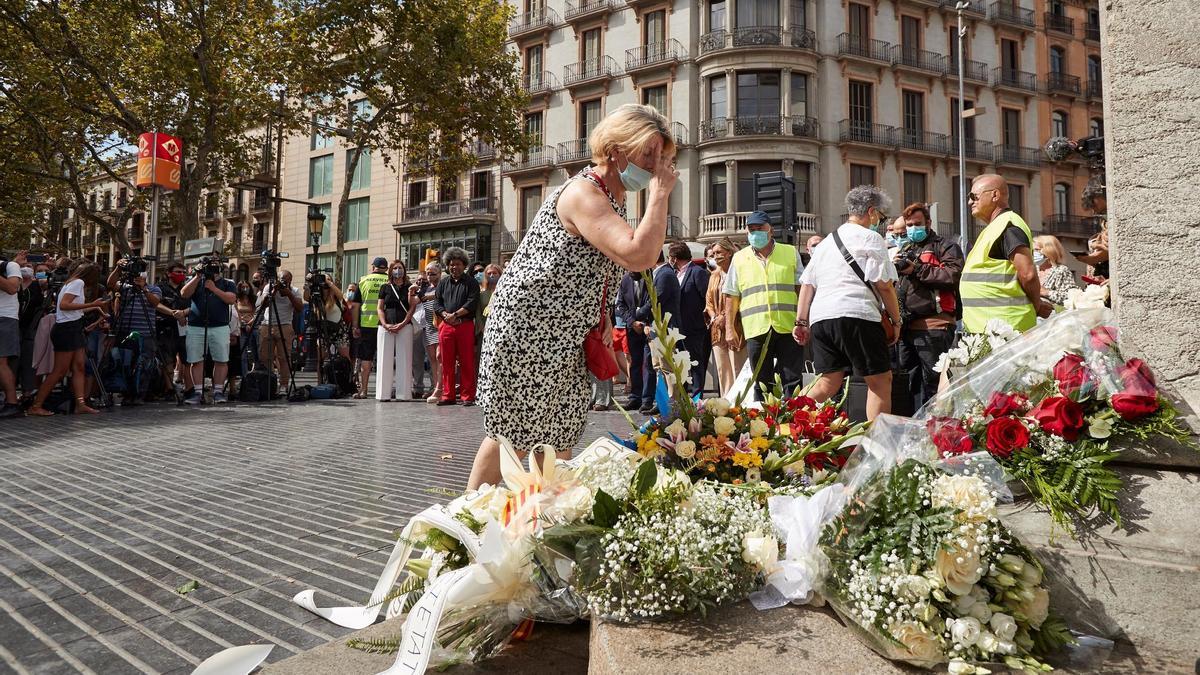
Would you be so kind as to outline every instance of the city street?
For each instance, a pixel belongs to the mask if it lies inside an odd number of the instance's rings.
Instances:
[[[436,407],[422,403],[342,400],[301,404],[232,405],[197,409],[156,404],[109,411],[97,416],[5,420],[0,448],[0,636],[0,673],[187,673],[211,654],[233,645],[275,643],[272,662],[341,637],[346,631],[291,604],[295,592],[318,588],[318,604],[361,603],[369,594],[400,529],[411,515],[464,486],[483,429],[479,408]],[[629,433],[623,415],[592,412],[581,446],[606,432]]]

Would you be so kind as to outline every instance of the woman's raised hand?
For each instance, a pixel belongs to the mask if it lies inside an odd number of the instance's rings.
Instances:
[[[668,155],[664,153],[660,155],[659,161],[656,164],[655,172],[651,182],[651,189],[660,192],[665,195],[669,195],[672,191],[677,181],[679,174],[676,168],[675,154]]]

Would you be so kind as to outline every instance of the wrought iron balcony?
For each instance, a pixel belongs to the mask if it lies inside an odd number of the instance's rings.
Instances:
[[[1046,93],[1060,93],[1072,95],[1079,95],[1081,90],[1080,81],[1079,77],[1063,73],[1056,73],[1052,72],[1047,74]]]
[[[1084,39],[1096,42],[1100,42],[1100,24],[1088,22],[1084,26]]]
[[[838,34],[837,43],[838,47],[837,52],[839,57],[845,56],[884,63],[891,63],[891,44],[884,41],[869,39],[864,37],[847,33]]]
[[[940,75],[947,71],[946,56],[934,52],[895,44],[891,49],[891,64],[896,67],[904,67],[914,70]]]
[[[988,73],[988,67],[986,63],[974,60],[966,59],[963,77],[966,80],[979,82],[987,84],[989,80]],[[946,75],[956,79],[958,75],[958,64],[956,56],[952,55],[945,59],[947,64]]]
[[[998,165],[1034,167],[1040,166],[1043,156],[1040,148],[1034,148],[1018,146],[999,145],[994,147],[993,162]]]
[[[538,145],[532,147],[521,155],[505,163],[503,169],[505,173],[517,173],[531,171],[545,170],[553,166],[555,159],[555,149],[547,145]]]
[[[747,26],[730,29],[718,29],[700,37],[699,52],[703,55],[726,49],[737,49],[767,47],[788,47],[811,51],[816,51],[816,36],[814,32],[800,27],[792,27],[786,33],[781,25],[770,26]]]
[[[998,0],[990,5],[989,18],[993,21],[1031,30],[1036,29],[1036,23],[1034,11],[1030,9],[1025,9],[1013,0]]]
[[[215,206],[206,206],[203,213],[204,220],[216,220],[219,216],[219,209]]]
[[[564,86],[571,87],[578,86],[591,82],[611,79],[619,73],[619,69],[615,60],[609,56],[586,59],[582,61],[564,66]]]
[[[782,118],[783,120],[783,127],[786,133],[798,137],[817,139],[819,132],[819,125],[818,121],[815,117],[803,116],[786,116]]]
[[[583,164],[589,162],[592,157],[587,138],[583,138],[560,143],[557,145],[556,159],[557,163],[561,165]]]
[[[733,28],[732,33],[732,47],[747,47],[778,46],[783,44],[782,33],[782,26],[749,26]]]
[[[567,0],[564,15],[567,22],[571,23],[594,16],[607,14],[611,12],[615,9],[615,2],[612,0]]]
[[[508,29],[508,36],[512,38],[550,30],[560,22],[559,16],[554,10],[547,7],[543,7],[519,14],[511,20]]]
[[[724,29],[718,29],[700,36],[699,42],[699,52],[701,55],[721,50],[726,48],[729,35],[728,31]]]
[[[1048,11],[1044,13],[1044,23],[1046,31],[1052,31],[1074,36],[1074,21],[1069,17]]]
[[[1068,234],[1080,237],[1089,237],[1100,231],[1099,219],[1092,217],[1088,217],[1066,214],[1051,214],[1043,219],[1043,231],[1053,234]]]
[[[527,93],[533,97],[547,95],[558,88],[558,82],[556,77],[551,71],[544,71],[540,72],[530,72],[525,74],[522,78],[522,86]]]
[[[259,189],[254,192],[253,199],[251,203],[251,211],[263,211],[271,209],[271,201],[269,191],[266,189]]]
[[[480,160],[489,160],[494,158],[496,154],[493,146],[481,140],[477,139],[470,143],[470,152]]]
[[[728,134],[728,120],[724,117],[719,117],[706,120],[702,120],[700,124],[699,139],[700,142],[726,137]]]
[[[760,135],[783,135],[782,117],[778,115],[740,115],[733,118],[733,132],[735,136]]]
[[[790,27],[790,46],[797,48],[817,52],[817,40],[815,31],[796,26]]]
[[[949,135],[926,131],[919,129],[897,128],[893,132],[894,145],[900,150],[944,155],[948,154],[950,146]]]
[[[677,148],[689,147],[692,143],[690,134],[687,128],[683,123],[677,121],[672,123],[672,134],[676,144]]]
[[[970,0],[968,7],[964,8],[964,14],[969,15],[975,15],[979,17],[987,16],[987,8],[984,0]],[[940,0],[940,5],[942,9],[953,13],[957,12],[957,0]]]
[[[986,163],[991,163],[994,159],[994,145],[990,142],[972,138],[967,138],[964,145],[965,157],[968,161],[974,161]],[[959,147],[958,138],[955,136],[950,136],[950,154],[954,157],[958,157]]]
[[[1001,87],[1035,93],[1038,91],[1037,78],[1035,74],[1012,69],[1007,69],[1000,67],[992,69],[992,85],[996,87]]]
[[[406,207],[402,210],[401,221],[406,222],[469,219],[477,218],[481,216],[496,216],[497,212],[496,201],[491,197],[482,197],[472,199],[456,200],[428,203]]]
[[[681,43],[674,38],[663,42],[644,45],[626,50],[626,72],[630,74],[680,62],[687,57],[686,51]]]
[[[1095,80],[1089,79],[1086,84],[1086,93],[1089,98],[1098,100],[1103,98],[1103,84],[1101,80]]]
[[[893,146],[893,133],[898,129],[890,126],[846,119],[839,121],[839,142],[848,143],[855,143],[885,146]]]

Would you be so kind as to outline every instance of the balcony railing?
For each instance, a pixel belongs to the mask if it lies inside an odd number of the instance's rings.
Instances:
[[[591,160],[591,152],[586,138],[582,138],[561,143],[557,145],[556,160],[558,163],[563,165],[585,163]]]
[[[1017,146],[997,145],[994,149],[993,162],[998,165],[1038,167],[1042,160],[1042,149]]]
[[[709,120],[702,120],[700,126],[700,142],[732,136],[791,136],[817,139],[819,128],[816,118],[804,116],[757,115],[742,115],[731,118],[716,118]]]
[[[687,128],[683,123],[677,121],[672,123],[672,134],[677,147],[689,147],[692,143],[690,134]]]
[[[786,46],[815,52],[817,43],[815,32],[797,26],[791,27],[786,33],[781,25],[771,25],[769,26],[747,26],[730,29],[718,29],[701,36],[699,44],[699,51],[701,55],[725,49],[736,48],[774,47]]]
[[[700,217],[700,230],[698,234],[700,239],[713,240],[728,236],[736,238],[745,236],[746,228],[746,221],[752,212],[732,212],[707,215]],[[819,228],[819,215],[808,213],[797,213],[798,231],[803,234],[815,234]]]
[[[988,74],[988,67],[986,63],[974,60],[966,59],[963,78],[966,80],[976,81],[986,83],[989,81]],[[953,55],[946,58],[947,67],[946,72],[947,75],[957,78],[958,72],[958,67],[957,58]]]
[[[206,207],[204,210],[204,219],[211,220],[216,219],[219,214],[218,208],[214,206],[212,207]]]
[[[586,59],[582,61],[564,66],[564,86],[576,86],[591,81],[603,79],[609,79],[615,76],[619,71],[616,61],[610,56]]]
[[[970,0],[969,5],[964,10],[964,14],[973,14],[981,17],[987,15],[987,10],[985,0]],[[957,0],[940,0],[940,5],[943,10],[956,11]]]
[[[1089,98],[1096,99],[1102,99],[1103,95],[1103,85],[1101,80],[1095,80],[1089,79],[1086,84],[1086,94]]]
[[[505,163],[503,170],[507,173],[544,169],[553,165],[555,161],[555,149],[547,145],[539,145],[531,148],[518,157]]]
[[[1079,77],[1063,73],[1056,73],[1052,72],[1047,74],[1046,89],[1047,93],[1063,93],[1071,95],[1079,95],[1081,90],[1080,81]]]
[[[816,139],[819,133],[819,124],[816,118],[805,116],[785,116],[783,119],[783,127],[785,132],[793,136]]]
[[[506,229],[500,229],[500,251],[506,253],[515,252],[519,245],[522,235],[513,233]]]
[[[1035,93],[1038,91],[1037,78],[1035,74],[1012,69],[1007,69],[1000,67],[992,69],[992,85],[999,87],[1007,87]]]
[[[1070,35],[1074,35],[1074,20],[1068,17],[1050,12],[1044,12],[1044,23],[1046,30],[1053,31]]]
[[[566,21],[571,22],[595,15],[606,14],[614,10],[615,4],[612,0],[567,0],[564,14]]]
[[[548,93],[558,88],[558,84],[556,76],[551,71],[544,71],[540,72],[530,72],[525,74],[522,79],[522,86],[529,95],[533,96]]]
[[[1098,23],[1093,23],[1089,22],[1085,24],[1084,36],[1086,41],[1087,40],[1098,42],[1100,41],[1100,27]]]
[[[406,207],[402,211],[402,222],[440,220],[478,216],[495,216],[497,211],[495,198],[490,197],[478,197],[480,198],[429,203]]]
[[[815,31],[806,29],[798,26],[792,26],[790,29],[790,43],[792,47],[813,51],[817,51],[817,40]]]
[[[727,118],[723,117],[708,119],[700,122],[699,141],[702,142],[718,138],[722,138],[728,136],[728,129]]]
[[[1064,214],[1052,214],[1045,217],[1043,223],[1043,230],[1049,233],[1060,233],[1069,234],[1081,237],[1089,237],[1100,231],[1100,224],[1098,218]]]
[[[897,129],[890,126],[844,119],[839,122],[839,142],[863,143],[868,144],[888,146],[892,145],[893,133]]]
[[[778,46],[783,44],[782,34],[782,26],[748,26],[734,28],[731,33],[733,47],[747,47]]]
[[[998,0],[990,5],[989,18],[995,22],[1004,23],[1028,29],[1036,28],[1035,14],[1033,10],[1024,8],[1012,0]]]
[[[967,160],[991,163],[994,159],[994,147],[991,142],[968,138],[964,145],[965,156]],[[958,138],[954,136],[950,136],[950,154],[957,157],[959,150]]]
[[[551,28],[560,22],[559,16],[554,10],[547,7],[543,7],[519,14],[512,19],[509,25],[508,34],[510,38]]]
[[[660,42],[644,45],[626,50],[626,72],[633,72],[665,64],[676,63],[686,58],[687,54],[681,43],[675,39],[671,39],[664,42]]]
[[[733,134],[737,136],[758,135],[783,135],[782,117],[778,115],[768,115],[742,116],[733,117]]]
[[[924,152],[943,155],[948,153],[950,148],[949,135],[926,131],[919,129],[897,128],[893,132],[893,144],[899,149],[920,152]]]
[[[842,33],[837,36],[838,56],[849,56],[886,63],[891,63],[891,44],[884,41],[869,39],[862,36],[846,33]]]
[[[269,210],[271,207],[271,202],[270,195],[264,191],[256,191],[251,204],[251,211],[258,211]]]
[[[82,246],[87,247],[91,247],[95,245],[96,238],[94,234],[89,234],[82,237]]]
[[[490,144],[478,139],[471,142],[470,147],[471,153],[481,160],[493,159],[496,153],[494,147]]]
[[[678,216],[669,214],[667,217],[667,222],[666,239],[681,239],[685,238],[689,235],[685,230],[683,220]],[[631,226],[635,227],[641,223],[641,217],[634,215],[627,216],[627,221]]]
[[[944,55],[929,51],[895,44],[891,49],[891,62],[893,66],[901,66],[940,75],[947,71],[946,59]]]

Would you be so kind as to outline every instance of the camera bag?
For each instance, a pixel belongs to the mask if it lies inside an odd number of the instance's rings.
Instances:
[[[338,398],[351,395],[356,391],[353,381],[353,366],[350,360],[340,354],[335,354],[323,363],[323,373],[325,381],[336,386]]]
[[[278,389],[278,379],[276,374],[261,370],[255,370],[243,376],[238,400],[245,402],[261,402],[271,400]]]

